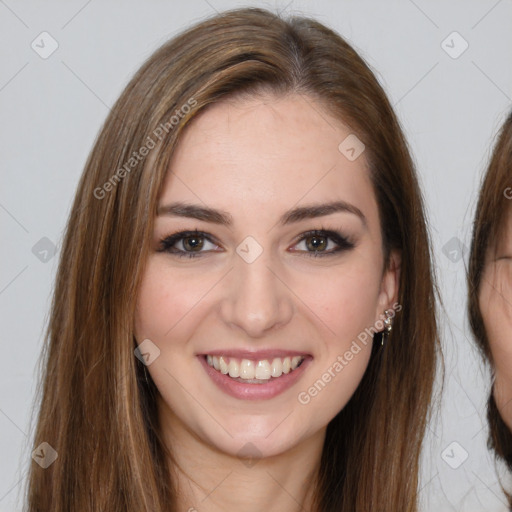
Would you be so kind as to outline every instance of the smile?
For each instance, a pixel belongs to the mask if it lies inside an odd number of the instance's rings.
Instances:
[[[208,376],[218,389],[235,398],[243,400],[265,400],[273,398],[293,387],[311,364],[313,357],[307,354],[276,354],[274,350],[257,354],[241,350],[228,356],[219,351],[214,354],[204,354],[196,356]]]
[[[272,378],[278,378],[293,371],[301,365],[305,358],[304,356],[282,357],[276,357],[272,359],[253,360],[249,359],[242,359],[224,356],[217,356],[207,355],[206,360],[208,365],[223,374],[228,375],[235,380],[247,383],[254,383],[258,384],[269,380]]]

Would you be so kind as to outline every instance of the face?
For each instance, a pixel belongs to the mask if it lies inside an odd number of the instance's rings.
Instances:
[[[512,342],[511,338],[512,326],[512,215],[508,214],[502,234],[499,238],[496,250],[490,249],[487,254],[480,291],[479,303],[495,367],[495,384],[493,390],[497,406],[503,419],[512,431]]]
[[[372,340],[364,330],[382,325],[383,311],[395,303],[398,278],[398,257],[393,252],[390,266],[384,266],[379,214],[364,154],[351,161],[337,148],[352,132],[312,99],[292,95],[227,101],[213,105],[194,120],[180,140],[161,193],[151,249],[138,298],[135,322],[137,343],[148,340],[157,357],[147,367],[161,395],[158,405],[163,428],[183,438],[189,436],[225,454],[235,455],[250,442],[261,457],[279,454],[324,431],[329,421],[346,405],[360,382],[369,361]]]

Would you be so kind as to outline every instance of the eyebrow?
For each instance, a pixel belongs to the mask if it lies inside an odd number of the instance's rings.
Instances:
[[[305,220],[324,216],[339,212],[350,213],[358,217],[366,228],[367,221],[365,216],[361,210],[352,204],[340,200],[332,202],[318,204],[314,204],[298,207],[285,212],[279,219],[278,224],[283,226]],[[233,217],[227,212],[204,206],[180,202],[176,202],[166,205],[160,206],[157,211],[158,216],[168,215],[173,216],[191,218],[222,225],[230,227],[233,223]]]

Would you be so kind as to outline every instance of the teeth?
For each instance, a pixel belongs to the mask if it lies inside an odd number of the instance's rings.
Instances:
[[[300,357],[302,356],[294,356],[291,360],[291,370],[293,370],[297,368],[302,358]]]
[[[221,356],[219,359],[219,364],[221,373],[226,374],[228,373],[229,369],[229,367],[224,357]]]
[[[266,360],[260,360],[257,364],[255,370],[255,378],[261,380],[269,380],[271,377],[271,371],[269,362]]]
[[[240,377],[240,366],[238,362],[234,360],[230,360],[228,367],[229,369],[229,373],[230,377],[236,378]]]
[[[278,377],[282,375],[282,360],[279,358],[275,358],[272,362],[271,369],[271,373],[272,377]]]
[[[267,381],[272,378],[278,378],[283,374],[287,374],[296,369],[304,359],[304,356],[299,356],[280,358],[274,358],[271,363],[267,359],[255,361],[247,359],[238,360],[224,356],[215,356],[207,355],[206,360],[207,364],[223,374],[227,374],[234,379],[241,379],[249,381]]]
[[[253,362],[247,359],[242,359],[240,366],[240,378],[245,379],[254,379],[255,375],[255,366]]]

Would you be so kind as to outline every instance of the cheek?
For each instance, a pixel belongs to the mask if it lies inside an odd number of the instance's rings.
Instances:
[[[512,364],[512,299],[509,292],[510,287],[502,282],[483,282],[479,303],[486,332],[495,361],[499,362],[503,357],[507,357],[507,363]],[[509,372],[512,374],[512,365]]]
[[[480,298],[480,307],[489,344],[494,362],[495,382],[493,391],[500,414],[507,425],[512,429],[512,304],[507,296],[508,287],[500,279],[491,281],[483,280]]]
[[[135,316],[135,331],[137,340],[147,338],[154,339],[156,343],[162,342],[172,334],[175,335],[175,329],[190,312],[199,304],[209,287],[208,279],[195,278],[188,273],[185,277],[178,272],[171,271],[163,262],[156,258],[150,258],[139,291]]]
[[[372,269],[359,263],[336,269],[332,269],[323,273],[317,273],[311,281],[304,277],[299,277],[296,284],[297,293],[331,332],[338,339],[349,341],[361,331],[374,325],[380,289],[380,273],[374,269],[380,269],[377,261]]]
[[[503,420],[510,430],[512,431],[512,383],[508,376],[500,372],[497,371],[493,392],[497,408]]]
[[[139,342],[145,338],[156,340],[164,336],[166,332],[172,327],[174,314],[170,314],[179,304],[169,292],[168,288],[162,282],[158,282],[150,264],[147,269],[141,284],[137,301],[135,317],[135,329],[136,337]]]

